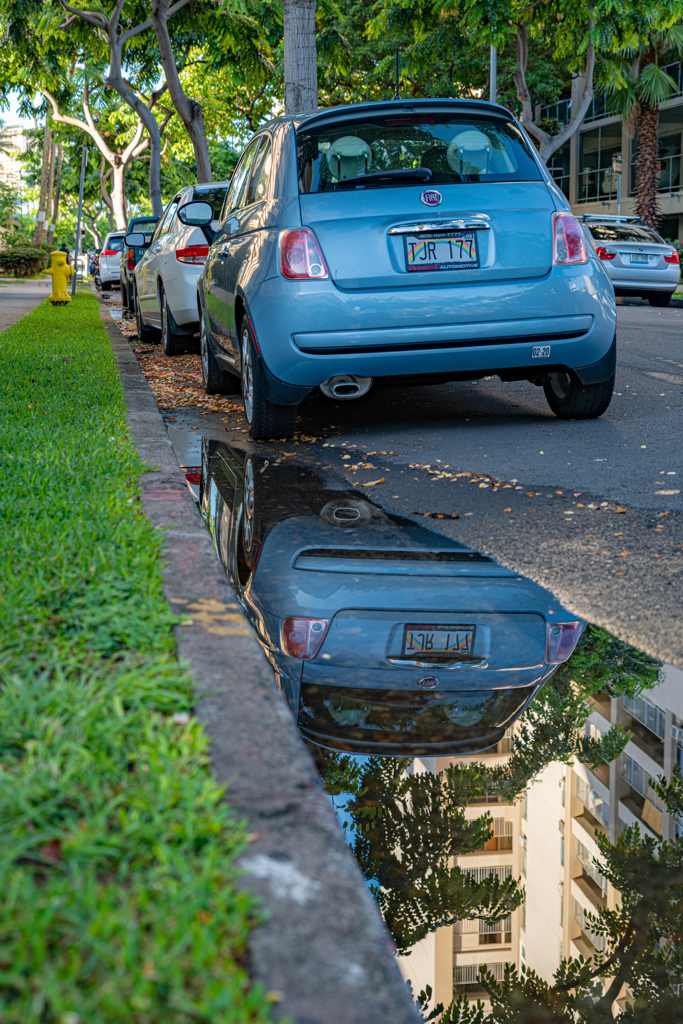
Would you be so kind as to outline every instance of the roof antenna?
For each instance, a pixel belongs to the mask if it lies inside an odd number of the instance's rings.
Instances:
[[[395,79],[396,89],[395,93],[394,100],[399,100],[401,99],[399,91],[399,74],[400,70],[399,55],[399,47],[397,46],[396,50],[395,73]]]

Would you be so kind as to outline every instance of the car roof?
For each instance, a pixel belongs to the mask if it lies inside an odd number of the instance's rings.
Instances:
[[[191,186],[192,188],[197,189],[206,189],[223,187],[228,188],[230,184],[230,180],[226,181],[212,182],[207,182],[197,183]]]
[[[330,121],[360,116],[379,116],[385,113],[397,112],[413,114],[423,111],[442,111],[453,110],[464,113],[494,115],[512,118],[512,113],[505,107],[488,101],[471,99],[440,98],[426,99],[403,99],[344,105],[281,116],[268,123],[267,127],[288,121],[294,124],[295,129],[307,128]]]

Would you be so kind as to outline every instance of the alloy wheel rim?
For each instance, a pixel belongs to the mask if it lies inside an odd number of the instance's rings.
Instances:
[[[252,420],[254,403],[253,384],[253,370],[251,356],[251,349],[248,331],[245,327],[242,337],[242,387],[245,415],[250,424]]]
[[[571,378],[569,374],[560,372],[552,372],[548,375],[550,385],[554,394],[558,399],[563,400],[568,397],[571,387]]]

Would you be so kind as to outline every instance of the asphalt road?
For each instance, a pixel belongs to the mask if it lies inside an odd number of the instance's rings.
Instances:
[[[47,276],[45,280],[23,282],[19,281],[12,281],[0,288],[0,332],[4,331],[19,320],[51,293],[51,279]]]
[[[551,414],[541,389],[526,383],[503,384],[497,379],[427,388],[373,390],[361,401],[342,403],[312,395],[302,406],[299,426],[304,435],[323,437],[317,442],[283,442],[271,448],[344,473],[349,482],[389,510],[430,516],[422,521],[490,555],[550,589],[570,612],[600,624],[647,652],[683,667],[683,632],[681,622],[683,563],[683,416],[683,309],[658,310],[644,306],[619,306],[617,380],[612,404],[601,420],[561,422]],[[228,431],[221,416],[186,410],[177,426],[198,428],[192,433],[247,444],[242,423]],[[448,477],[456,473],[472,473],[470,477]],[[370,462],[368,469],[347,468]]]

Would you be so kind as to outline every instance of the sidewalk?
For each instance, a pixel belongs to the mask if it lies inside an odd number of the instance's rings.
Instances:
[[[0,333],[16,323],[51,293],[51,278],[47,275],[44,281],[29,281],[23,282],[19,279],[7,283],[0,287]]]

